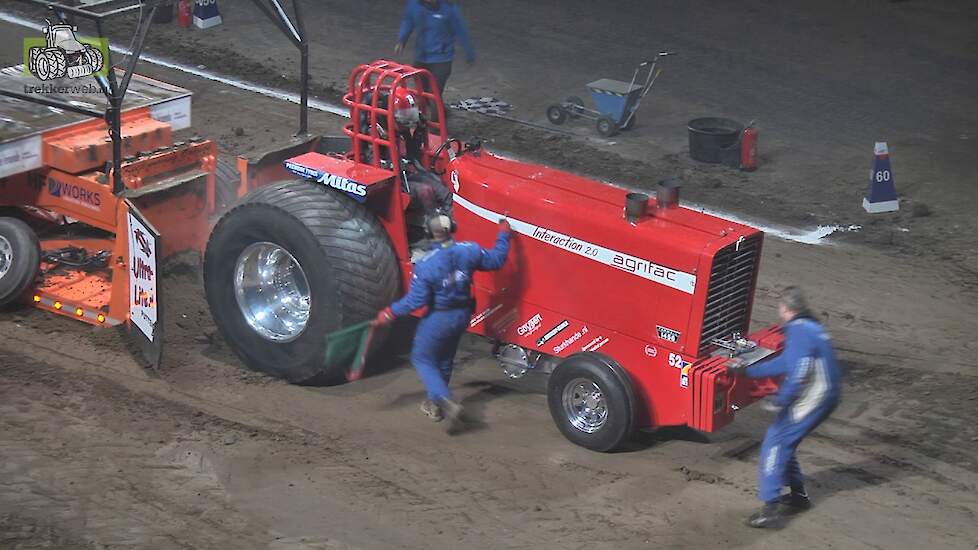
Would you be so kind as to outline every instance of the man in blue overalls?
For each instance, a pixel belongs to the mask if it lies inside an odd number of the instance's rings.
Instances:
[[[484,249],[474,242],[455,242],[452,237],[456,223],[448,216],[440,214],[428,218],[428,226],[433,242],[428,253],[415,264],[410,288],[408,294],[380,312],[375,321],[375,325],[383,325],[427,305],[427,312],[418,324],[411,353],[411,360],[427,391],[427,400],[422,403],[422,411],[436,422],[447,416],[450,421],[447,425],[449,432],[456,427],[463,409],[453,398],[448,385],[459,340],[468,327],[474,306],[474,300],[471,295],[472,273],[477,270],[488,271],[501,269],[506,260],[509,248],[510,226],[505,219],[500,221],[498,234],[494,249]]]
[[[453,0],[407,0],[394,52],[400,54],[412,33],[417,29],[414,67],[428,69],[435,78],[439,91],[443,96],[446,83],[451,73],[456,39],[462,44],[468,63],[475,62],[475,51],[470,39],[459,8]]]
[[[767,431],[761,449],[759,468],[759,499],[764,502],[762,509],[748,518],[748,525],[760,528],[766,527],[780,519],[782,513],[792,513],[808,509],[811,505],[796,456],[796,450],[801,441],[832,413],[839,401],[841,390],[840,373],[830,338],[824,329],[811,314],[804,296],[797,287],[788,287],[784,290],[779,307],[779,314],[784,322],[785,342],[784,350],[779,356],[744,369],[739,364],[732,367],[733,372],[743,372],[748,378],[785,377],[773,401],[773,407],[777,412],[777,418]],[[780,491],[786,486],[790,488],[790,494],[782,495]]]

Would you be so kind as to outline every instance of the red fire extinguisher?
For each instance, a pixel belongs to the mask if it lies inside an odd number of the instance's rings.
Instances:
[[[192,0],[179,0],[177,8],[178,16],[178,23],[180,27],[189,28],[192,22]]]
[[[757,150],[758,132],[752,120],[742,132],[741,136],[740,163],[739,167],[741,171],[754,171],[757,166]]]

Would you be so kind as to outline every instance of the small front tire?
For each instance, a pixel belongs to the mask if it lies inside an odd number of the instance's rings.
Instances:
[[[568,358],[559,364],[549,378],[547,391],[549,409],[558,428],[569,441],[595,451],[606,452],[616,449],[627,441],[634,430],[636,403],[627,372],[613,360],[606,356],[596,353],[579,353]]]

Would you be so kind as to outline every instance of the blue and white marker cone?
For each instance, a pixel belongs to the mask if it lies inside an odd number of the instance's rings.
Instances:
[[[875,155],[872,169],[870,175],[870,185],[863,202],[864,209],[869,213],[878,213],[896,211],[900,208],[895,186],[886,142],[876,142],[874,150]]]
[[[196,27],[202,29],[206,29],[221,24],[222,20],[218,6],[218,0],[195,0],[194,5],[193,18],[193,22]]]

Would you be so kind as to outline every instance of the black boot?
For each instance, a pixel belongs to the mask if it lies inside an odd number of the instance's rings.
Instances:
[[[448,433],[454,433],[461,429],[463,422],[463,415],[464,411],[462,405],[451,399],[445,398],[439,404],[441,410],[448,421],[445,426]]]
[[[750,516],[747,521],[747,525],[756,528],[765,528],[777,522],[781,517],[779,507],[779,503],[777,501],[773,502],[765,503],[760,511]]]
[[[805,511],[811,508],[812,504],[804,488],[792,488],[790,493],[781,497],[780,502],[784,507],[786,513],[793,514]]]

